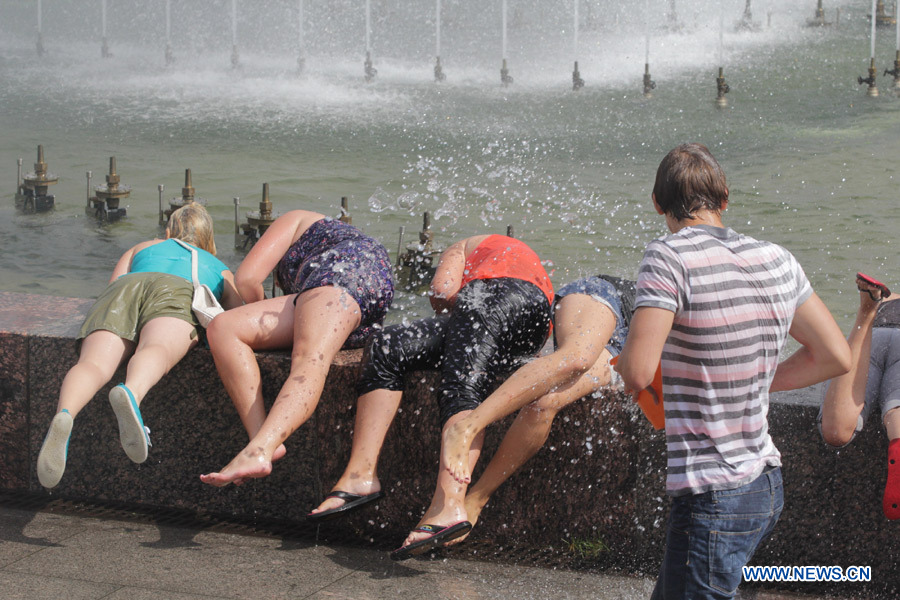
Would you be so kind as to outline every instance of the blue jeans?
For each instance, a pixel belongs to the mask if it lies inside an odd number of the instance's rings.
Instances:
[[[783,485],[780,467],[769,468],[754,481],[736,489],[715,491],[673,498],[667,531],[665,558],[651,600],[673,600],[728,599],[733,598],[742,579],[742,568],[750,559],[759,545],[771,532],[781,513],[783,506]]]

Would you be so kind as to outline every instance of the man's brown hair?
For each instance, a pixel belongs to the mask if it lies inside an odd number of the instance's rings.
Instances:
[[[697,143],[681,144],[669,152],[659,165],[653,191],[657,203],[664,213],[680,221],[690,219],[697,210],[705,209],[720,212],[728,198],[725,173],[705,145]]]

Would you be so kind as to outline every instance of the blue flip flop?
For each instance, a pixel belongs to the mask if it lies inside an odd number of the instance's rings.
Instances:
[[[64,409],[54,416],[40,450],[37,462],[37,473],[39,481],[44,488],[53,488],[58,484],[65,470],[70,437],[73,425],[73,418],[68,410]]]
[[[432,548],[441,546],[450,541],[466,534],[472,529],[472,524],[468,521],[462,521],[449,525],[433,525],[427,524],[416,528],[412,532],[422,532],[432,534],[428,537],[399,548],[390,553],[390,559],[397,561],[406,560],[414,555],[421,554]]]
[[[109,390],[109,400],[118,422],[121,444],[127,455],[132,461],[139,464],[144,462],[148,456],[148,447],[152,445],[149,438],[149,429],[144,425],[138,405],[131,390],[122,383]]]

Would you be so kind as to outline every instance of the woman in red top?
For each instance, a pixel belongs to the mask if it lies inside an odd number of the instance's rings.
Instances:
[[[513,370],[521,360],[538,352],[549,334],[553,288],[538,256],[525,243],[499,234],[469,237],[450,246],[442,255],[431,285],[431,304],[439,316],[385,328],[374,335],[368,347],[363,373],[358,388],[359,396],[350,461],[331,493],[308,517],[316,521],[335,517],[383,497],[377,474],[377,460],[387,431],[399,406],[407,372],[440,368],[442,375],[438,396],[442,426],[445,430],[477,407],[487,397],[491,385],[501,373]],[[400,560],[455,539],[471,530],[464,507],[466,486],[456,481],[446,468],[439,469],[436,493],[422,520],[391,558]],[[480,454],[483,433],[472,445],[469,455],[471,469]]]

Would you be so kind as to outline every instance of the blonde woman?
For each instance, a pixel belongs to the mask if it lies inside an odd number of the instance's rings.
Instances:
[[[197,343],[199,325],[192,312],[191,252],[175,240],[180,240],[198,249],[199,280],[210,287],[226,309],[241,305],[242,301],[228,267],[216,258],[212,220],[204,207],[192,203],[172,213],[164,238],[141,242],[124,253],[116,265],[107,288],[99,296],[85,320],[78,337],[81,342],[79,361],[68,371],[61,387],[57,410],[38,456],[37,471],[40,483],[47,488],[56,487],[65,470],[69,440],[75,417],[113,376],[121,364],[128,360],[125,381],[110,390],[109,400],[117,418],[122,446],[129,458],[136,463],[143,463],[148,456],[149,430],[144,426],[139,406],[149,390]]]

